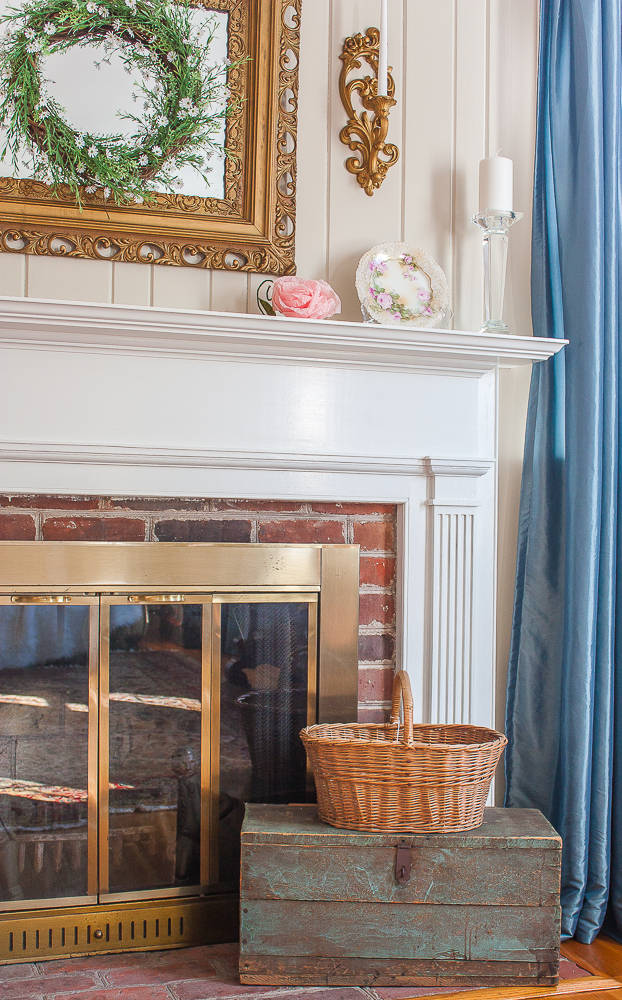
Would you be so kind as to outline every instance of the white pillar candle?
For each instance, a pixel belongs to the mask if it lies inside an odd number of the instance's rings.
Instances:
[[[378,96],[388,96],[388,9],[387,11],[388,0],[381,0],[380,34],[379,45],[378,71],[377,92]]]
[[[479,171],[479,209],[481,213],[490,210],[506,212],[513,212],[513,161],[506,157],[494,156],[480,160]]]

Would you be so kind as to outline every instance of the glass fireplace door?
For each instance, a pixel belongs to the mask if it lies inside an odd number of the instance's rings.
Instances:
[[[305,802],[313,788],[299,731],[316,718],[317,594],[224,594],[217,595],[138,595],[102,597],[100,689],[100,899],[105,902],[238,891],[239,882],[239,838],[245,802]]]
[[[9,910],[98,902],[97,841],[98,634],[99,602],[97,597],[46,594],[0,596],[0,909]]]
[[[215,839],[210,835],[212,800],[210,792],[210,733],[218,730],[210,716],[211,664],[211,596],[162,594],[102,597],[100,694],[101,704],[100,783],[100,898],[109,901],[179,895],[196,895],[208,890],[216,872]]]
[[[85,904],[130,902],[234,893],[239,885],[239,836],[246,802],[300,802],[309,800],[313,787],[299,731],[317,718],[317,593],[227,593],[216,594],[0,595],[0,909],[13,910]]]
[[[299,731],[317,718],[317,594],[282,594],[223,594],[214,596],[212,633],[213,659],[220,662],[219,681],[213,692],[213,701],[218,703],[219,737],[212,749],[212,783],[219,788],[219,879],[223,889],[233,889],[239,882],[239,835],[246,802],[293,803],[313,801],[314,786]]]

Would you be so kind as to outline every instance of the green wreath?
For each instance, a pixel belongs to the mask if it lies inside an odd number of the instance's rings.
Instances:
[[[217,137],[227,110],[227,66],[209,65],[209,47],[214,34],[214,22],[207,22],[207,38],[199,38],[191,23],[189,4],[154,0],[35,0],[20,10],[13,9],[0,20],[11,25],[0,50],[0,70],[3,80],[4,99],[0,107],[0,123],[7,131],[2,157],[10,150],[15,168],[25,156],[35,178],[56,186],[67,184],[80,204],[84,193],[114,199],[118,204],[152,199],[155,184],[173,191],[179,184],[175,172],[190,164],[206,179],[210,157],[226,155]],[[48,94],[41,70],[41,57],[93,43],[102,45],[107,60],[117,51],[127,72],[137,69],[144,73],[144,82],[137,85],[145,97],[145,111],[142,119],[130,114],[121,115],[137,126],[131,137],[76,132],[64,119],[64,109]]]

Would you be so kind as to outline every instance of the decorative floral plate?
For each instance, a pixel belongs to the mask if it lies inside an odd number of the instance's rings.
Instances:
[[[403,242],[379,244],[362,256],[356,274],[356,288],[365,317],[384,325],[399,325],[411,327],[425,327],[435,325],[448,312],[449,291],[445,274],[433,258],[422,250]]]

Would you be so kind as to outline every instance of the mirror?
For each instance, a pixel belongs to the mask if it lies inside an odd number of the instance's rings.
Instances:
[[[208,16],[218,24],[212,47],[215,61],[226,57],[234,64],[229,73],[231,111],[225,125],[226,145],[232,156],[225,159],[212,157],[207,180],[191,166],[184,167],[172,192],[160,187],[151,204],[118,204],[104,199],[103,189],[83,194],[81,208],[68,186],[56,190],[29,175],[28,166],[21,162],[16,170],[8,157],[0,163],[0,251],[180,266],[285,274],[294,272],[296,143],[300,9],[302,0],[193,0],[193,22],[200,25]],[[118,56],[103,62],[101,47],[91,44],[47,57],[43,66],[49,92],[65,110],[69,125],[86,132],[121,135],[125,126],[118,112],[139,114],[141,97]]]

